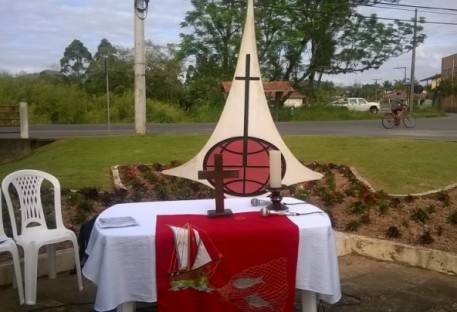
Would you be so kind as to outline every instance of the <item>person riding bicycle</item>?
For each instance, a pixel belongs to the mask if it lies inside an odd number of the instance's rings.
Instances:
[[[401,92],[397,92],[397,98],[391,100],[390,104],[391,106],[391,110],[395,118],[397,124],[398,122],[399,124],[401,115],[400,113],[405,110],[406,105],[405,105],[403,100],[401,97]]]

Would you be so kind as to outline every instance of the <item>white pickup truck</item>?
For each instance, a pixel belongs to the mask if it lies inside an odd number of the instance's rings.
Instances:
[[[338,107],[346,107],[350,110],[361,111],[369,111],[372,113],[377,113],[380,109],[380,104],[377,102],[369,102],[363,98],[343,98],[338,100],[331,103],[331,105]]]

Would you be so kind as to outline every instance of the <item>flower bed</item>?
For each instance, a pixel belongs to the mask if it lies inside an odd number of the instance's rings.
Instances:
[[[379,239],[386,239],[402,243],[457,253],[457,244],[455,240],[457,236],[457,192],[456,188],[420,196],[391,196],[382,191],[374,191],[369,184],[362,182],[350,168],[344,165],[311,163],[306,167],[324,174],[323,179],[296,184],[289,187],[283,191],[283,196],[291,196],[308,202],[324,210],[330,217],[335,230],[353,233]],[[105,208],[118,203],[127,202],[213,198],[214,190],[195,181],[161,174],[161,170],[180,165],[176,161],[168,165],[159,164],[128,166],[117,166],[120,183],[114,190],[107,192],[100,192],[92,188],[82,189],[75,193],[66,191],[65,198],[66,223],[77,231],[81,224]]]

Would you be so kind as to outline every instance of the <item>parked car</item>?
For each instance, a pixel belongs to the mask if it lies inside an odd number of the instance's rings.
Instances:
[[[349,109],[349,110],[362,111],[369,111],[372,113],[377,113],[380,109],[380,103],[376,102],[369,102],[363,98],[345,98],[337,100],[331,103],[332,106],[341,107],[345,107]]]

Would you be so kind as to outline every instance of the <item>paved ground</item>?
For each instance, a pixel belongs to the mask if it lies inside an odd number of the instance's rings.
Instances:
[[[337,304],[333,305],[324,304],[319,307],[319,311],[354,312],[369,312],[373,311],[394,312],[432,312],[457,311],[457,277],[396,264],[371,260],[360,256],[346,256],[339,258],[340,272],[343,297]],[[38,283],[37,306],[19,306],[17,292],[10,287],[0,287],[0,312],[18,311],[25,312],[39,311],[82,312],[93,311],[93,303],[96,289],[88,280],[84,280],[84,288],[83,292],[78,292],[76,277],[67,273],[62,273],[54,280],[40,278]],[[150,304],[137,305],[137,311],[148,311],[155,312],[156,308]],[[298,302],[296,311],[301,310]]]

